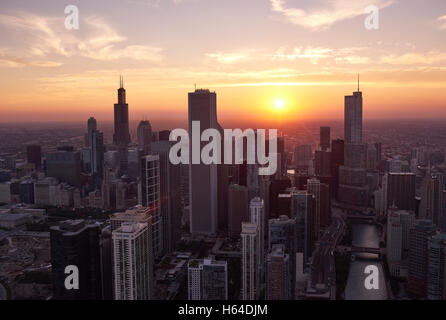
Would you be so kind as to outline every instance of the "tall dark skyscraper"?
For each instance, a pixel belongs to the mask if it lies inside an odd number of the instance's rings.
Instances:
[[[344,141],[340,139],[336,139],[338,140],[332,140],[331,163],[331,174],[333,178],[333,194],[334,198],[338,199],[339,177],[339,167],[343,165],[344,163]]]
[[[85,145],[86,147],[90,147],[91,146],[92,134],[93,131],[97,130],[97,122],[95,118],[94,117],[90,117],[87,122],[87,132],[85,135]]]
[[[429,241],[436,233],[436,229],[431,220],[417,220],[409,233],[409,250],[408,273],[407,292],[410,297],[419,298],[426,298],[428,293],[427,291],[428,287],[428,277],[429,267],[428,263],[429,251]]]
[[[218,227],[218,169],[216,164],[211,164],[207,165],[200,162],[200,164],[193,164],[191,160],[189,167],[189,172],[190,230],[192,234],[202,234],[215,235]],[[201,89],[189,94],[188,99],[189,134],[192,135],[192,129],[193,121],[198,121],[200,124],[200,134],[208,128],[221,129],[217,119],[216,93]],[[192,142],[190,145],[190,157],[192,158]],[[201,142],[200,151],[207,143]]]
[[[320,127],[320,149],[323,151],[327,151],[329,148],[330,150],[330,127]]]
[[[114,127],[113,142],[118,148],[119,153],[120,157],[120,168],[122,172],[127,171],[128,161],[128,152],[127,147],[130,142],[129,123],[129,114],[128,105],[126,102],[126,92],[123,86],[123,79],[121,76],[120,81],[120,87],[118,90],[118,103],[114,105]]]
[[[91,172],[93,176],[94,183],[96,188],[101,188],[102,184],[103,176],[104,158],[104,154],[105,150],[103,133],[97,130],[93,130],[91,133],[91,140],[90,144],[91,148]]]
[[[358,91],[354,92],[353,95],[345,97],[344,139],[344,165],[339,167],[339,188],[338,199],[342,202],[360,206],[367,206],[369,199],[367,180],[366,163],[366,145],[362,143],[362,112],[363,108],[362,103],[362,93],[359,89],[359,78],[358,80]]]
[[[345,96],[344,122],[344,140],[346,144],[350,144],[362,143],[362,116],[363,110],[362,97],[362,93],[359,89],[359,81],[358,83],[358,91],[354,92],[352,96]]]
[[[72,300],[101,299],[102,295],[101,284],[101,269],[99,239],[100,232],[98,224],[88,224],[82,220],[69,220],[60,223],[59,225],[50,228],[52,273],[54,298],[58,300]],[[67,290],[65,286],[65,280],[68,275],[65,272],[65,268],[70,265],[78,266],[79,274],[79,290]]]
[[[36,170],[40,170],[41,168],[41,149],[40,145],[29,145],[26,147],[27,159],[27,163],[32,164],[34,164]]]
[[[147,155],[150,154],[151,150],[152,136],[152,128],[150,122],[146,120],[144,120],[139,123],[137,131],[138,144],[138,148],[141,150],[143,155]]]

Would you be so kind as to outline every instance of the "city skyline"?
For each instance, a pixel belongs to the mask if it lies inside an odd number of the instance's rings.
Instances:
[[[223,5],[213,0],[158,0],[111,2],[78,3],[80,25],[79,30],[65,30],[65,5],[52,0],[45,0],[36,5],[23,1],[2,4],[3,12],[0,16],[0,27],[6,32],[1,35],[0,68],[4,76],[0,81],[4,89],[0,122],[53,121],[80,120],[93,115],[100,121],[112,119],[107,107],[114,102],[111,93],[116,89],[117,74],[123,74],[127,88],[131,120],[139,120],[147,116],[152,120],[165,120],[175,114],[174,118],[183,119],[187,118],[187,104],[183,95],[195,87],[208,88],[219,93],[218,117],[223,121],[236,117],[285,122],[320,119],[342,119],[342,102],[338,92],[349,93],[356,87],[356,74],[361,73],[361,87],[367,94],[364,118],[371,119],[393,118],[446,118],[445,46],[444,42],[446,6],[441,0],[430,0],[427,5],[420,8],[414,0],[400,1],[301,1],[265,0],[231,1]],[[380,8],[380,26],[378,30],[368,30],[364,27],[365,9],[370,3]],[[124,8],[132,23],[121,23],[119,17]]]

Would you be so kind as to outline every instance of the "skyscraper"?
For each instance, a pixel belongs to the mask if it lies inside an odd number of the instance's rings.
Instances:
[[[65,182],[73,186],[77,187],[81,187],[81,165],[80,154],[79,152],[75,152],[70,149],[58,149],[57,151],[45,154],[46,160],[46,176],[51,177],[57,178],[61,182]]]
[[[330,127],[320,127],[320,150],[324,151],[328,151],[330,148]]]
[[[339,179],[339,167],[343,165],[344,163],[344,141],[339,139],[332,141],[331,150],[331,175],[333,178],[333,194],[335,199],[338,199]]]
[[[120,155],[120,168],[124,173],[127,169],[127,147],[130,142],[129,123],[129,112],[128,105],[126,102],[126,91],[123,86],[123,80],[121,76],[120,81],[120,87],[118,90],[118,103],[114,105],[114,126],[113,143],[118,146],[118,150]]]
[[[428,265],[429,249],[428,247],[430,239],[436,234],[436,229],[431,220],[416,220],[416,221],[413,227],[410,231],[409,238],[409,263],[407,289],[409,296],[417,298],[427,298],[428,278]]]
[[[58,300],[76,300],[101,299],[102,295],[101,284],[101,272],[100,257],[99,238],[100,232],[99,225],[95,224],[89,224],[83,220],[68,220],[59,223],[59,225],[50,228],[51,256],[53,287],[54,298]],[[79,273],[79,289],[75,290],[68,290],[65,285],[65,280],[68,275],[65,272],[65,268],[72,265],[77,266]]]
[[[441,174],[430,174],[424,178],[421,189],[421,201],[419,211],[419,217],[422,219],[430,219],[436,227],[444,228],[444,223],[445,219],[444,216],[445,212],[443,200],[443,194],[444,186]]]
[[[101,188],[102,184],[104,164],[104,154],[105,150],[103,133],[97,130],[93,130],[91,133],[91,139],[90,143],[91,149],[91,174],[92,174],[95,187],[99,189]]]
[[[125,222],[117,229],[112,233],[113,245],[114,290],[115,300],[150,300],[152,296],[153,284],[150,256],[149,230],[146,223]]]
[[[345,96],[344,122],[344,140],[346,144],[357,144],[362,143],[362,119],[363,107],[362,105],[363,101],[362,97],[362,93],[359,89],[359,82],[358,84],[358,91],[354,92],[352,96]]]
[[[94,117],[90,117],[87,121],[87,132],[85,135],[85,147],[89,147],[91,146],[92,136],[92,132],[96,130],[97,130],[97,122],[95,118]]]
[[[137,130],[138,146],[138,148],[141,150],[143,155],[149,155],[151,151],[152,135],[152,128],[150,122],[146,120],[144,120],[139,123]]]
[[[248,201],[248,191],[247,187],[234,184],[229,186],[228,195],[228,236],[233,238],[238,237],[242,229],[242,222],[249,222]]]
[[[263,281],[264,275],[264,263],[265,255],[264,257],[265,239],[265,214],[264,201],[258,197],[254,197],[250,202],[249,208],[250,212],[250,222],[258,225],[259,238],[258,245],[259,246],[258,253],[259,251],[258,260],[258,264],[260,281]]]
[[[218,215],[219,205],[218,200],[219,196],[218,189],[218,171],[217,164],[203,164],[200,159],[198,164],[191,161],[189,167],[189,190],[190,194],[189,198],[190,206],[190,230],[192,234],[200,234],[215,235],[218,227]],[[200,124],[200,128],[196,135],[201,135],[203,131],[209,128],[220,129],[217,119],[216,93],[204,89],[200,89],[188,94],[188,110],[189,134],[192,138],[193,122],[196,121]],[[193,161],[192,145],[195,143],[200,143],[200,151],[207,143],[202,141],[190,143],[190,157]],[[194,157],[200,157],[200,153]]]
[[[431,238],[429,241],[429,250],[428,293],[428,300],[446,300],[446,233],[439,233]]]
[[[152,234],[153,254],[155,258],[159,258],[163,253],[163,223],[161,214],[160,187],[160,159],[159,155],[150,155],[142,157],[141,174],[141,205],[149,208],[152,219]]]
[[[290,257],[286,252],[284,245],[274,245],[271,250],[267,257],[266,288],[266,300],[287,300],[291,299],[291,282]]]
[[[241,265],[242,280],[241,287],[241,300],[255,300],[259,298],[260,290],[260,285],[258,267],[258,262],[259,248],[258,243],[259,233],[257,224],[242,222],[241,243],[242,262]]]
[[[296,233],[296,252],[302,253],[302,265],[296,267],[306,270],[308,261],[312,253],[314,238],[312,225],[314,205],[314,195],[305,191],[300,190],[291,192],[291,213],[290,217],[295,220]]]
[[[41,153],[41,149],[40,145],[28,145],[26,148],[26,155],[27,163],[32,164],[34,164],[36,170],[40,170],[41,168],[41,164],[42,158]]]
[[[311,145],[300,145],[295,148],[294,157],[295,164],[296,170],[302,170],[308,172],[312,166],[311,162],[312,162],[313,158],[312,147]]]
[[[169,160],[169,152],[172,142],[163,140],[152,143],[151,150],[152,155],[158,155],[159,157],[160,172],[159,176],[160,180],[160,201],[163,230],[163,246],[165,253],[170,253],[174,249],[176,242],[180,241],[181,233],[181,197],[180,193],[181,179],[180,165],[174,165]]]
[[[387,194],[387,207],[395,207],[401,210],[410,210],[415,211],[415,200],[416,182],[416,178],[415,174],[411,173],[399,172],[401,173],[387,173],[387,180],[383,180],[387,186],[386,190]]]
[[[319,238],[320,229],[321,225],[321,184],[319,180],[314,178],[312,178],[308,180],[307,185],[307,192],[313,195],[314,197],[314,208],[312,217],[313,219],[311,224],[312,226],[312,234],[315,236],[314,241],[317,241]]]
[[[269,229],[268,244],[268,249],[270,253],[275,245],[283,245],[285,252],[289,254],[290,258],[290,269],[292,270],[291,277],[291,295],[294,296],[295,281],[296,259],[297,238],[296,235],[296,221],[287,216],[283,215],[276,219],[270,219],[268,222]]]
[[[353,96],[345,96],[344,121],[344,165],[339,167],[339,183],[338,196],[340,201],[350,204],[361,206],[367,206],[369,201],[366,166],[366,146],[362,141],[362,92],[359,91],[359,80],[358,83],[358,91],[353,93]]]
[[[216,261],[214,257],[210,257],[202,260],[190,260],[188,267],[188,300],[228,300],[228,270],[226,261]]]

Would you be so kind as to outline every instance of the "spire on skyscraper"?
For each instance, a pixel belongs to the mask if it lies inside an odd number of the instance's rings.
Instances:
[[[360,90],[359,81],[359,72],[358,75],[358,87],[357,92],[361,91]]]

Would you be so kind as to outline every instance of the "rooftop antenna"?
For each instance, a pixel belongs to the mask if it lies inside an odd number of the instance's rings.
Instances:
[[[360,91],[359,80],[359,72],[358,75],[358,91],[357,89],[358,93]]]
[[[197,90],[196,87],[197,89],[196,83],[194,84],[195,92]]]

